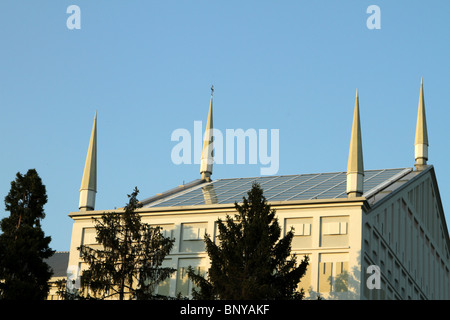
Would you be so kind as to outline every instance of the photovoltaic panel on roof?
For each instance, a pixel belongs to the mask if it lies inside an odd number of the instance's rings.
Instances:
[[[268,176],[248,178],[221,179],[208,183],[200,184],[189,189],[178,192],[149,203],[144,207],[161,207],[186,206],[208,204],[224,204],[228,203],[241,202],[243,197],[247,197],[247,192],[250,190],[253,183],[258,183],[264,191],[264,195],[268,201],[306,200],[315,199],[325,199],[346,198],[346,172],[337,172],[333,173],[325,173],[279,176]],[[364,176],[364,192],[368,192],[392,178],[408,169],[401,168],[399,169],[367,170]]]

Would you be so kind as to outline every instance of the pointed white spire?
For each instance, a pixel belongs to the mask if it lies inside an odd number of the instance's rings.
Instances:
[[[354,113],[351,137],[348,161],[347,176],[347,191],[348,197],[360,197],[363,193],[363,189],[364,167],[363,162],[362,141],[360,120],[359,107],[359,102],[358,89],[356,95]]]
[[[418,171],[422,170],[426,167],[428,158],[428,145],[429,147],[428,139],[426,118],[424,97],[423,86],[423,79],[422,77],[421,82],[419,101],[418,110],[415,140],[415,166]]]
[[[79,207],[80,211],[85,211],[94,210],[95,206],[95,198],[97,190],[97,111],[95,114],[93,126],[88,150],[85,164],[83,176],[80,190],[80,194]]]
[[[212,175],[212,170],[214,158],[213,157],[213,115],[212,111],[213,101],[213,93],[215,87],[211,86],[211,95],[209,111],[206,127],[202,152],[201,161],[200,171],[201,175],[201,179],[209,181],[211,180],[210,176]]]

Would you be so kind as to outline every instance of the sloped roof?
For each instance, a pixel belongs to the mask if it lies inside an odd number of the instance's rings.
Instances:
[[[276,201],[347,198],[346,187],[346,172],[335,172],[333,173],[325,173],[273,176],[267,176],[247,178],[240,178],[220,179],[209,182],[194,181],[188,185],[173,189],[157,196],[142,201],[143,207],[162,207],[185,206],[208,204],[223,204],[240,202],[250,189],[254,182],[259,184],[264,191],[264,195],[269,202]],[[412,171],[412,168],[400,168],[396,169],[364,170],[364,192],[363,197],[372,197],[383,189],[400,179]]]
[[[55,252],[50,258],[45,260],[48,265],[49,265],[53,272],[53,277],[66,277],[67,275],[67,270],[69,258],[69,252],[67,251],[62,251],[58,252]]]

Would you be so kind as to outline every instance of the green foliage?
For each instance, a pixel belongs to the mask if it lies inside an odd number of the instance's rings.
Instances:
[[[263,191],[258,184],[253,184],[252,188],[248,193],[248,199],[244,197],[242,205],[235,203],[235,207],[238,213],[233,217],[227,215],[225,221],[218,220],[219,234],[216,243],[207,235],[205,236],[206,250],[211,261],[211,266],[208,272],[208,279],[195,273],[191,267],[188,272],[190,278],[199,289],[193,291],[193,299],[220,299],[235,300],[258,299],[302,299],[305,292],[296,290],[301,277],[305,274],[309,258],[305,256],[301,263],[297,266],[296,256],[290,254],[293,235],[292,229],[280,240],[281,229],[275,216],[275,210],[271,209],[263,195]]]
[[[9,193],[5,198],[5,209],[10,212],[10,216],[1,220],[0,226],[3,233],[0,236],[0,298],[4,299],[41,300],[46,299],[49,288],[48,281],[52,274],[49,266],[44,260],[52,256],[54,251],[49,248],[51,238],[45,235],[41,227],[41,220],[45,218],[44,207],[47,201],[46,189],[35,169],[31,169],[24,175],[17,173],[15,180],[11,182],[11,188]]]
[[[83,297],[78,289],[74,287],[75,283],[75,279],[74,281],[73,279],[70,287],[72,288],[68,288],[67,278],[62,278],[62,279],[55,281],[57,289],[56,293],[61,300],[84,300],[85,298]]]
[[[83,271],[81,279],[82,293],[87,297],[92,297],[100,299],[155,299],[154,292],[157,285],[173,273],[175,269],[161,267],[162,262],[173,246],[174,240],[163,236],[160,227],[154,227],[141,222],[141,216],[135,211],[142,206],[137,199],[139,189],[135,188],[133,193],[129,196],[129,202],[122,211],[102,214],[101,219],[94,219],[97,234],[96,238],[98,245],[93,246],[83,245],[79,248],[81,257],[88,266],[87,270]]]

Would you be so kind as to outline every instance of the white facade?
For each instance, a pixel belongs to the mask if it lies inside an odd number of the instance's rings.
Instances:
[[[310,256],[310,264],[301,284],[309,298],[316,299],[318,294],[325,299],[449,299],[449,272],[450,266],[448,233],[432,168],[421,172],[411,171],[405,175],[399,177],[368,197],[269,202],[275,210],[284,234],[291,226],[295,228],[295,236],[292,243],[292,253],[297,254],[299,261],[305,255]],[[204,234],[217,235],[216,220],[227,215],[235,215],[234,204],[211,204],[207,205],[139,208],[143,222],[163,227],[165,235],[175,239],[175,245],[165,264],[178,270],[158,289],[160,294],[175,296],[179,293],[189,295],[192,284],[188,280],[185,270],[189,266],[198,267],[201,272],[208,270],[209,262],[203,239]],[[77,249],[81,244],[95,244],[95,238],[92,217],[99,217],[105,211],[82,211],[69,214],[74,220],[69,267],[72,271],[83,269]],[[367,287],[367,281],[371,274],[367,272],[370,265],[378,266],[381,272],[379,289]]]
[[[292,245],[292,253],[296,253],[299,261],[307,254],[310,258],[310,264],[306,275],[302,281],[302,286],[307,293],[311,292],[314,298],[319,291],[326,298],[331,288],[329,279],[320,274],[320,266],[333,267],[331,274],[326,271],[326,275],[334,276],[342,271],[351,270],[351,277],[360,278],[359,254],[361,247],[361,223],[363,215],[364,199],[360,198],[354,198],[350,200],[329,200],[293,201],[271,204],[276,211],[283,234],[292,227],[296,229]],[[209,266],[209,260],[205,250],[203,239],[205,233],[212,235],[217,235],[216,219],[235,214],[234,205],[201,205],[188,208],[145,208],[139,210],[143,222],[162,227],[165,235],[175,238],[175,244],[165,265],[179,270],[159,289],[159,293],[175,296],[180,292],[184,295],[189,295],[192,284],[188,281],[185,270],[188,266],[199,267],[201,272],[205,272]],[[71,270],[80,270],[84,267],[79,257],[78,247],[82,244],[95,244],[95,231],[91,218],[101,215],[104,211],[75,212],[70,215],[74,220],[72,235],[71,252],[69,264]],[[335,296],[342,298],[359,298],[359,288],[354,287],[355,292],[348,292],[336,293]],[[343,264],[344,270],[338,269],[338,264]]]
[[[364,219],[363,236],[363,269],[370,265],[378,265],[381,270],[381,290],[368,290],[366,285],[363,296],[368,299],[450,299],[450,268],[449,237],[433,167],[429,167],[419,175],[416,171],[410,174],[419,176],[410,183],[406,183],[393,192],[385,199],[376,204]]]
[[[450,299],[450,241],[435,174],[434,167],[428,165],[428,142],[423,85],[421,81],[415,143],[415,168],[372,170],[364,170],[358,91],[356,96],[347,172],[327,174],[283,176],[276,176],[265,181],[261,186],[269,203],[276,212],[284,233],[292,227],[296,230],[291,249],[300,261],[307,254],[311,260],[301,284],[310,299],[316,299],[318,295],[326,299]],[[144,208],[139,209],[143,222],[163,227],[165,235],[175,239],[175,245],[165,264],[174,268],[178,271],[158,289],[158,293],[173,296],[179,293],[189,297],[192,286],[185,273],[187,266],[198,267],[200,272],[207,272],[209,263],[203,240],[205,232],[216,238],[216,220],[235,214],[234,199],[241,199],[250,188],[239,179],[211,180],[212,168],[212,137],[208,136],[204,143],[209,167],[202,161],[201,174],[202,178],[143,201]],[[95,245],[95,231],[92,218],[101,216],[105,211],[94,211],[92,206],[80,206],[80,211],[69,214],[74,219],[68,270],[75,279],[83,268],[78,249],[81,245]],[[85,189],[96,190],[96,116],[94,126],[85,169],[82,186],[87,185]],[[212,101],[211,97],[207,129],[212,129]],[[226,198],[218,199],[228,190],[240,190],[235,194],[228,194]],[[86,202],[86,196],[81,192],[82,203]],[[177,199],[197,199],[192,202]]]

